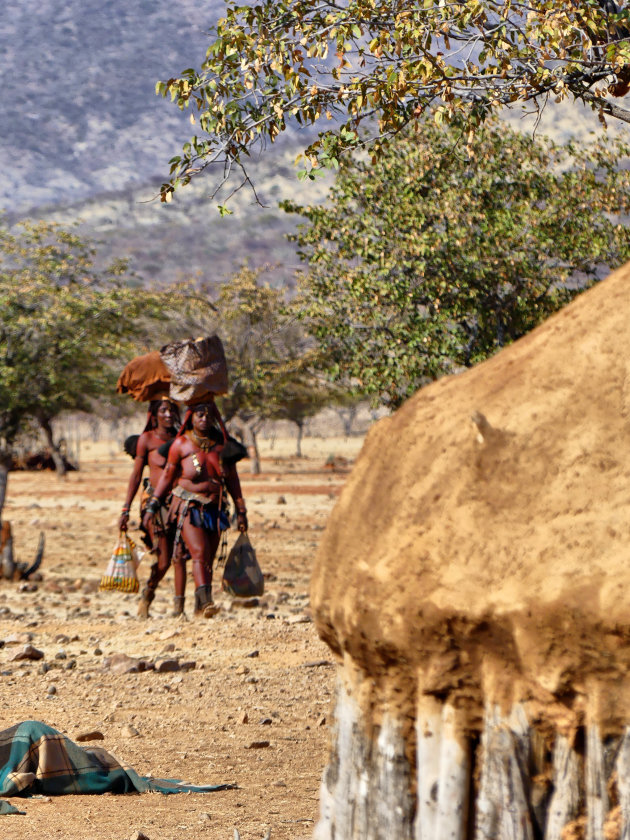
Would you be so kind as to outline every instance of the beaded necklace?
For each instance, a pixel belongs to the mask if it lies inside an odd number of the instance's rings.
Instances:
[[[194,430],[187,430],[186,435],[190,440],[204,452],[210,452],[216,445],[216,441],[210,438],[200,437],[196,434]]]

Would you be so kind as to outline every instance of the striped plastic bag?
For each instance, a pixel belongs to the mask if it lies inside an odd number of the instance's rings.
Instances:
[[[115,590],[130,593],[139,592],[139,582],[137,574],[139,559],[135,543],[130,538],[125,531],[121,531],[104,575],[101,579],[99,589],[104,590]]]

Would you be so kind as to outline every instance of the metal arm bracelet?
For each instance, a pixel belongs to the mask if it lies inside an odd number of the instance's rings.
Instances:
[[[161,502],[156,496],[152,496],[149,500],[146,506],[145,511],[147,513],[154,515],[158,512],[161,506]]]

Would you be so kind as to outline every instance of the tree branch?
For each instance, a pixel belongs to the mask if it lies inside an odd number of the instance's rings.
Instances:
[[[620,107],[610,102],[599,98],[589,91],[585,91],[578,94],[579,97],[587,102],[599,105],[601,111],[623,122],[630,123],[630,111]]]

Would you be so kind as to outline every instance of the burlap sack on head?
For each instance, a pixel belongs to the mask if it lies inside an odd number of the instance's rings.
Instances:
[[[120,375],[116,388],[117,393],[128,394],[136,401],[146,402],[168,393],[170,384],[171,376],[169,371],[162,360],[158,351],[153,351],[145,355],[136,357],[127,364]]]
[[[161,348],[160,355],[171,376],[170,393],[171,399],[191,405],[227,392],[228,388],[228,380],[227,365],[223,345],[218,336],[214,335],[205,338],[189,339],[171,343]]]

